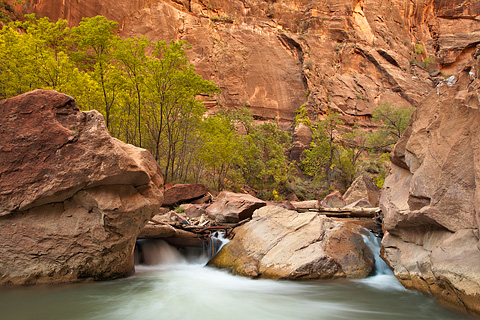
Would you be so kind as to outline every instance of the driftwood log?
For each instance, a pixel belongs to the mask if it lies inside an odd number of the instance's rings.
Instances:
[[[377,213],[381,212],[381,209],[377,207],[375,208],[358,208],[321,208],[317,209],[299,210],[297,209],[298,212],[317,212],[325,215],[329,217],[348,218],[374,218]]]

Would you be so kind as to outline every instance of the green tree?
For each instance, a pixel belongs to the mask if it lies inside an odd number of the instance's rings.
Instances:
[[[350,186],[354,179],[357,172],[357,161],[355,160],[355,156],[356,150],[348,147],[340,146],[338,149],[338,157],[336,160],[336,164],[335,169],[338,177],[335,179],[340,182],[346,187]]]
[[[120,91],[121,82],[121,75],[116,67],[113,63],[113,54],[115,43],[119,39],[115,32],[119,24],[109,20],[102,16],[97,16],[92,18],[83,18],[77,27],[72,28],[72,34],[74,41],[77,46],[77,51],[73,52],[72,55],[77,64],[83,69],[89,72],[91,77],[97,84],[100,92],[96,92],[96,97],[101,106],[100,110],[104,115],[107,127],[111,129],[112,115],[114,107]]]
[[[286,184],[291,177],[294,169],[292,164],[287,156],[287,151],[290,145],[291,137],[285,132],[279,129],[278,124],[273,121],[257,125],[253,131],[247,137],[250,145],[255,146],[253,152],[247,153],[245,169],[250,171],[250,175],[245,175],[248,180],[255,179],[258,182],[253,185],[262,189],[278,189]]]
[[[28,34],[29,34],[38,40],[46,47],[50,48],[53,52],[56,60],[58,60],[58,55],[61,53],[66,53],[72,44],[72,41],[70,33],[70,28],[67,27],[67,20],[63,19],[59,19],[56,23],[52,22],[46,17],[37,19],[35,14],[27,14],[25,17],[26,21],[17,21],[16,26],[24,30]]]
[[[36,88],[38,82],[36,78],[36,73],[34,73],[34,65],[30,58],[34,53],[31,49],[35,47],[35,39],[29,35],[25,34],[23,35],[18,32],[14,26],[8,25],[0,30],[0,99],[9,98]]]
[[[301,123],[302,123],[311,128],[312,127],[312,123],[308,115],[308,113],[306,109],[306,105],[304,104],[296,111],[296,115],[294,121],[295,126],[296,126]]]
[[[367,144],[368,136],[365,130],[361,128],[355,124],[351,130],[346,133],[342,134],[342,145],[340,154],[339,163],[338,167],[341,173],[341,178],[346,186],[349,186],[353,181],[355,177],[359,163],[360,158],[365,152],[368,148]]]
[[[301,166],[305,173],[318,179],[326,178],[326,186],[327,190],[330,190],[333,179],[332,175],[334,169],[337,164],[335,160],[338,154],[340,139],[340,135],[337,127],[343,124],[338,113],[332,112],[330,109],[322,121],[320,120],[313,124],[312,129],[313,135],[310,149],[304,151],[304,158],[302,161]]]
[[[214,188],[221,188],[228,186],[238,190],[244,184],[260,192],[260,196],[266,198],[275,198],[274,190],[283,189],[293,177],[295,168],[288,158],[287,153],[290,145],[291,137],[285,132],[279,129],[278,125],[275,121],[258,124],[254,122],[252,115],[248,110],[222,111],[203,119],[202,138],[203,144],[199,151],[199,158],[204,164],[204,174],[209,177],[207,181],[215,181]]]
[[[295,170],[294,164],[289,159],[287,153],[290,147],[291,141],[291,136],[287,133],[279,128],[278,124],[274,121],[262,123],[255,123],[252,115],[247,108],[229,112],[233,122],[236,126],[245,130],[245,134],[241,136],[243,143],[241,150],[241,165],[237,165],[236,171],[241,172],[242,179],[240,180],[245,183],[250,187],[261,191],[262,194],[269,198],[274,198],[273,190],[280,190],[286,186],[289,181],[293,179],[293,174]]]
[[[176,42],[172,41],[168,44],[162,41],[155,43],[152,58],[147,61],[147,78],[146,83],[149,93],[146,102],[147,109],[146,126],[148,130],[152,151],[157,160],[163,155],[162,160],[165,170],[164,174],[167,181],[171,181],[180,176],[185,176],[186,165],[185,159],[188,155],[190,150],[188,146],[196,127],[200,125],[200,120],[206,109],[197,96],[204,95],[211,95],[219,91],[213,82],[204,80],[201,76],[195,73],[195,68],[189,61],[184,50],[188,44],[184,42]]]
[[[379,128],[374,132],[368,136],[367,145],[371,148],[378,150],[390,149],[398,140],[401,136],[403,132],[407,127],[414,110],[415,109],[410,107],[408,108],[400,107],[387,103],[385,103],[378,106],[373,109],[373,121],[379,124]]]
[[[204,162],[206,168],[210,169],[210,173],[204,171],[207,175],[211,176],[210,180],[214,182],[214,188],[220,190],[224,188],[227,178],[234,173],[234,166],[237,165],[243,166],[244,162],[242,155],[242,141],[241,137],[237,132],[231,117],[225,111],[212,116],[208,117],[203,120],[202,136],[203,140],[203,144],[200,150],[199,155],[200,159]]]
[[[78,69],[65,51],[70,41],[68,28],[65,20],[60,20],[55,23],[50,22],[47,18],[37,19],[34,14],[26,16],[26,21],[8,24],[0,32],[0,98],[6,98],[35,89],[53,89],[73,95],[78,95],[80,100],[85,96],[82,92],[86,92],[90,81],[88,75]],[[23,32],[18,31],[23,28]]]
[[[151,45],[150,41],[144,37],[138,38],[117,39],[114,44],[115,50],[113,54],[118,69],[116,76],[122,81],[117,81],[118,86],[124,90],[122,97],[123,107],[121,111],[120,119],[126,119],[123,126],[123,130],[119,129],[119,134],[122,134],[127,142],[135,144],[140,147],[144,146],[144,141],[143,133],[145,129],[143,124],[145,120],[144,116],[145,112],[144,108],[147,88],[146,85],[146,67],[148,59],[146,51]]]

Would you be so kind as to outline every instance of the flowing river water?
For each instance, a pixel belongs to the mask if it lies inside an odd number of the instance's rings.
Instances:
[[[180,319],[185,320],[196,319],[223,320],[316,319],[468,319],[464,316],[443,308],[432,299],[421,294],[404,289],[396,279],[383,261],[378,258],[379,241],[372,236],[364,239],[376,254],[376,275],[362,280],[347,280],[296,282],[289,281],[255,280],[233,275],[225,271],[205,266],[205,257],[188,254],[190,260],[165,243],[151,243],[143,249],[148,266],[137,265],[135,276],[113,281],[78,284],[0,289],[0,320],[137,320]]]

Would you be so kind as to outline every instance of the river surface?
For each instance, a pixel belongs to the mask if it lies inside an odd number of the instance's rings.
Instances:
[[[151,266],[137,266],[135,275],[125,279],[105,282],[6,289],[0,290],[0,320],[137,320],[180,319],[185,320],[196,319],[223,320],[316,319],[467,319],[462,315],[441,307],[432,299],[421,294],[405,290],[390,272],[386,271],[382,261],[377,261],[379,271],[377,275],[361,280],[343,280],[337,281],[303,282],[261,280],[253,280],[238,276],[234,276],[225,271],[204,266],[204,260],[198,258],[191,261],[181,257],[176,250],[165,245],[153,249],[159,252],[160,261],[153,261],[160,264]]]

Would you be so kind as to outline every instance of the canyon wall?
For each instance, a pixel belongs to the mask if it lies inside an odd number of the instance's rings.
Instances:
[[[327,108],[340,112],[347,124],[359,123],[368,127],[373,106],[386,102],[398,105],[418,107],[412,124],[393,152],[391,174],[386,181],[381,203],[385,214],[385,234],[383,255],[404,285],[435,296],[441,300],[462,309],[479,313],[479,215],[478,120],[478,81],[480,66],[471,60],[472,55],[477,56],[476,47],[480,42],[480,2],[463,0],[324,0],[314,2],[303,0],[136,0],[85,0],[26,0],[26,5],[17,5],[17,9],[53,19],[66,18],[72,26],[79,23],[82,17],[101,15],[119,22],[119,33],[123,37],[146,35],[152,40],[185,40],[193,45],[188,54],[200,74],[216,83],[223,92],[207,104],[213,108],[220,105],[232,108],[249,107],[257,119],[277,119],[285,128],[289,128],[298,108],[305,103],[312,118],[324,113]]]
[[[479,45],[475,54],[476,59],[459,74],[440,83],[418,107],[405,134],[398,142],[392,155],[391,173],[385,181],[380,204],[385,215],[384,222],[383,257],[405,287],[433,295],[441,301],[465,311],[470,311],[480,314],[480,237],[479,233],[480,211],[480,161],[480,101],[479,97],[480,81]]]
[[[82,17],[101,15],[119,22],[121,36],[147,35],[152,40],[185,40],[193,45],[188,54],[200,74],[218,84],[222,92],[209,106],[223,105],[232,108],[249,107],[257,119],[277,119],[288,128],[299,106],[306,104],[312,117],[324,113],[327,107],[342,113],[347,123],[360,122],[366,125],[373,106],[386,102],[407,106],[416,106],[441,79],[440,70],[445,76],[460,70],[480,39],[480,32],[477,17],[480,12],[480,3],[471,1],[411,0],[324,0],[320,1],[292,0],[186,0],[164,1],[143,0],[131,1],[27,0],[25,5],[16,7],[24,12],[33,12],[53,19],[66,18],[72,26],[78,24]]]

